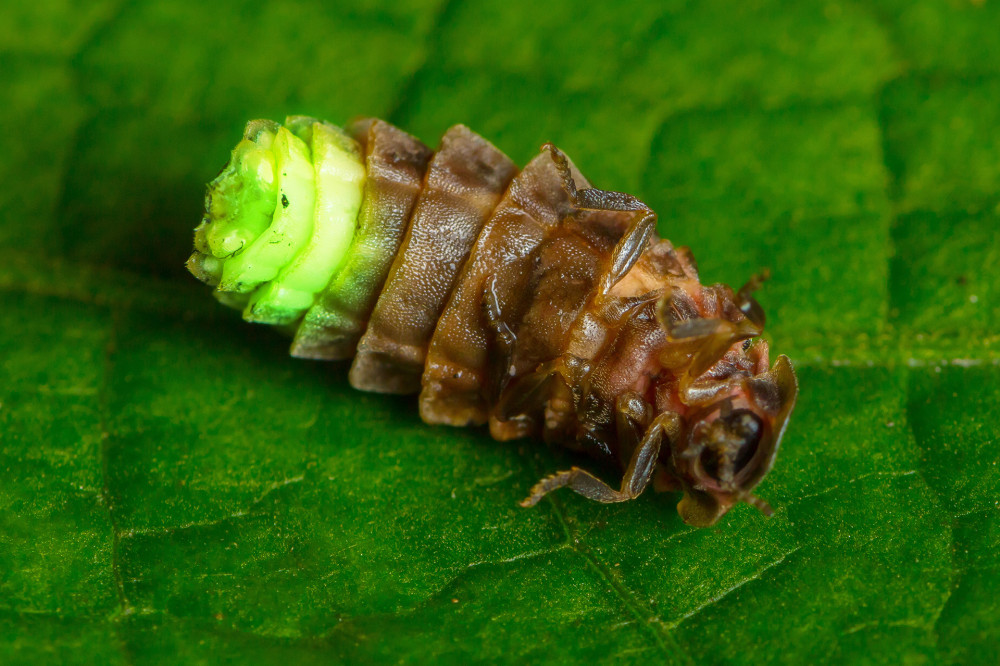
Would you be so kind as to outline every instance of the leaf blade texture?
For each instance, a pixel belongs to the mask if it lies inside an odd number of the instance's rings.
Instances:
[[[266,3],[251,1],[128,3],[106,0],[80,8],[69,2],[7,3],[0,9],[0,54],[8,95],[0,116],[11,132],[0,160],[0,470],[0,662],[215,663],[219,656],[258,663],[507,663],[618,660],[624,663],[991,662],[998,642],[1000,286],[995,230],[1000,224],[1000,60],[1000,10],[995,3],[880,0],[874,3],[630,3],[584,8],[569,2]],[[761,296],[775,350],[791,355],[803,388],[776,466],[757,491],[777,509],[771,520],[741,506],[711,530],[694,530],[680,523],[669,494],[649,495],[622,506],[598,506],[566,493],[525,511],[515,504],[541,475],[585,461],[533,442],[497,444],[482,430],[425,427],[414,401],[351,391],[344,366],[289,359],[286,340],[223,311],[183,270],[205,183],[217,173],[247,118],[282,117],[291,112],[345,122],[354,115],[381,116],[433,145],[447,126],[463,122],[523,164],[548,140],[562,147],[595,186],[631,192],[658,210],[661,235],[692,248],[706,280],[738,284],[763,265],[773,273]]]

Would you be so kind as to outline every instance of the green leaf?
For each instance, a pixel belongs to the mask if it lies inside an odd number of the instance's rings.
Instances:
[[[77,3],[44,1],[0,6],[0,61],[4,82],[0,183],[0,663],[30,663],[493,663],[993,663],[1000,637],[1000,175],[1000,6],[994,2],[936,0],[595,3],[511,0],[324,3],[251,0]],[[561,145],[597,186],[633,192],[659,210],[662,234],[693,249],[706,280],[739,283],[762,265],[774,273],[762,293],[773,350],[792,356],[802,388],[776,467],[758,490],[777,510],[770,520],[741,505],[711,529],[690,529],[675,514],[676,496],[649,494],[623,506],[599,506],[566,492],[525,511],[515,504],[541,475],[586,461],[536,442],[494,443],[484,431],[422,425],[413,400],[358,393],[347,387],[345,366],[289,359],[286,340],[225,310],[184,269],[206,184],[224,163],[246,120],[293,113],[343,122],[359,113],[383,116],[433,144],[450,123],[465,122],[524,164],[544,140]]]

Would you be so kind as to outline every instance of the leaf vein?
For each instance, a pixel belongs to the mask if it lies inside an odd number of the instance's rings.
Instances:
[[[725,598],[734,592],[750,583],[760,579],[768,571],[780,565],[790,556],[800,550],[803,546],[799,545],[794,548],[786,552],[776,559],[770,562],[753,574],[739,581],[725,590],[710,598],[702,604],[681,616],[676,620],[667,625],[672,628],[678,626],[686,620]]]

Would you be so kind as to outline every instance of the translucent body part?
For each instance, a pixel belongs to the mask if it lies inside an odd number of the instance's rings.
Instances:
[[[229,167],[209,186],[217,194],[212,197],[208,214],[214,219],[219,219],[220,223],[209,225],[206,231],[206,240],[213,256],[223,258],[231,256],[256,239],[271,224],[277,199],[274,155],[270,149],[275,133],[265,130],[260,133],[256,141],[245,139],[235,147]]]
[[[187,265],[198,278],[217,287],[215,296],[225,305],[243,310],[246,320],[277,325],[294,324],[311,306],[345,261],[355,230],[365,179],[365,170],[358,145],[340,128],[305,117],[290,117],[284,126],[265,120],[250,121],[241,141],[234,149],[229,163],[208,186],[205,215],[195,234],[195,251]]]
[[[278,273],[307,243],[313,230],[315,199],[315,180],[309,147],[283,126],[277,133],[273,145],[277,177],[278,200],[271,223],[267,229],[242,251],[225,262],[218,288],[222,291],[245,293],[276,277]]]
[[[355,230],[365,179],[365,170],[356,144],[341,129],[317,121],[311,125],[311,152],[315,175],[314,220],[311,233],[305,245],[279,272],[276,278],[255,292],[243,314],[246,320],[277,324],[292,323],[313,305],[316,296],[326,285],[344,262]]]
[[[247,125],[243,138],[233,150],[229,162],[215,179],[208,184],[205,205],[205,214],[195,233],[195,253],[188,262],[189,269],[205,281],[215,285],[220,281],[225,260],[240,252],[270,226],[277,202],[277,189],[275,161],[271,148],[279,125],[269,121],[253,121]]]

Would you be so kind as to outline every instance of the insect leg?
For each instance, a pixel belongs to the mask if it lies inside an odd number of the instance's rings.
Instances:
[[[653,475],[663,438],[677,437],[681,427],[680,417],[676,413],[664,412],[653,421],[634,450],[618,491],[583,469],[576,467],[556,473],[541,480],[533,487],[529,496],[519,504],[524,507],[535,506],[547,493],[562,487],[567,487],[588,498],[603,503],[611,503],[631,500],[640,495],[648,485]],[[620,416],[619,429],[623,426],[621,418],[626,421],[626,429],[634,429],[643,415],[632,412]],[[627,424],[629,418],[635,423]],[[621,398],[618,407],[623,407]]]
[[[491,403],[495,402],[502,393],[504,388],[510,380],[510,363],[516,341],[516,335],[504,320],[500,300],[496,292],[497,278],[494,274],[489,280],[484,289],[482,304],[484,318],[488,325],[487,330],[493,350],[490,354],[491,366],[489,391]]]
[[[635,212],[636,216],[612,252],[611,266],[602,279],[599,291],[603,294],[608,292],[631,269],[642,253],[656,230],[657,216],[644,202],[629,194],[592,188],[578,189],[573,178],[566,155],[549,142],[542,148],[549,151],[560,173],[564,186],[574,204],[580,209],[602,211]]]
[[[583,209],[615,211],[643,211],[650,210],[648,206],[636,197],[625,193],[601,190],[594,188],[578,189],[573,178],[569,165],[568,159],[562,151],[550,143],[546,143],[541,149],[549,151],[553,160],[560,172],[564,187],[569,194],[574,204]]]
[[[507,441],[540,433],[546,405],[560,376],[554,373],[533,373],[520,381],[516,380],[502,390],[489,420],[490,435],[497,441]]]
[[[483,307],[489,326],[505,353],[509,353],[516,340],[516,336],[503,319],[503,315],[496,289],[496,282],[497,278],[494,274],[489,280],[485,288],[483,302]]]
[[[760,288],[764,282],[770,278],[770,271],[765,268],[759,273],[752,276],[738,291],[735,296],[736,304],[751,323],[759,329],[758,333],[764,330],[765,322],[765,315],[763,310],[757,301],[752,297],[752,293]]]
[[[501,394],[495,408],[495,416],[502,421],[526,414],[543,405],[550,395],[552,383],[564,378],[548,364],[529,374],[515,379]]]
[[[600,286],[600,293],[606,294],[627,274],[642,254],[656,230],[657,222],[657,214],[649,209],[645,209],[632,223],[624,236],[620,238],[613,251],[611,265],[603,277]]]

